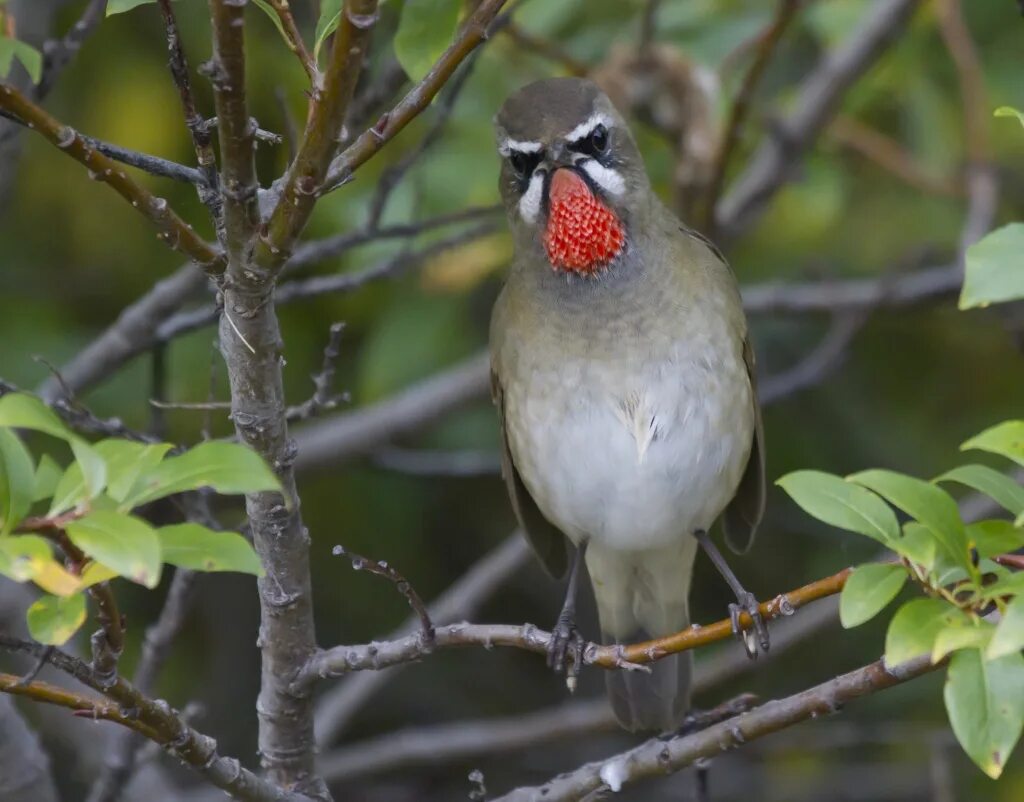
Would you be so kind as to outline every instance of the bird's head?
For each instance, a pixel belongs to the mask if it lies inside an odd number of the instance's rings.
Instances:
[[[587,276],[597,274],[611,265],[629,246],[630,226],[651,193],[641,157],[626,124],[605,94],[593,82],[575,78],[552,78],[526,85],[508,98],[495,118],[498,148],[502,159],[500,190],[516,239],[542,245],[552,269]]]

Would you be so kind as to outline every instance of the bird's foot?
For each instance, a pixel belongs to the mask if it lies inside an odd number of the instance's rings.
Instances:
[[[733,633],[741,642],[749,659],[756,660],[760,651],[767,652],[770,646],[770,641],[767,627],[759,610],[758,602],[752,593],[744,591],[737,595],[737,602],[729,605],[729,610]],[[744,611],[749,615],[753,623],[753,631],[744,630],[740,623],[740,616]]]
[[[547,653],[547,663],[550,668],[557,673],[565,672],[566,678],[566,685],[571,693],[575,690],[582,663],[585,641],[580,634],[572,616],[563,613],[559,618],[553,629]]]

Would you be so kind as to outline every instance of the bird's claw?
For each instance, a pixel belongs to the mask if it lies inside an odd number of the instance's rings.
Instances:
[[[767,627],[759,610],[759,606],[755,597],[750,592],[745,592],[738,597],[737,602],[729,605],[729,610],[733,633],[741,642],[749,659],[756,660],[760,651],[767,652],[770,646],[770,641]],[[753,631],[749,632],[743,629],[740,623],[740,616],[744,611],[749,615],[753,623]],[[756,641],[752,640],[756,634]]]
[[[566,675],[566,683],[570,691],[575,691],[576,681],[581,669],[585,642],[572,619],[561,616],[553,629],[547,653],[547,663],[549,668],[560,674],[564,671]]]

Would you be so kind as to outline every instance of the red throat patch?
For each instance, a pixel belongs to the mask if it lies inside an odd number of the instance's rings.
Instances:
[[[544,244],[550,263],[554,269],[590,276],[605,266],[622,252],[625,244],[625,233],[619,218],[594,195],[585,181],[573,170],[562,168],[556,170],[551,179],[549,193],[549,212]]]

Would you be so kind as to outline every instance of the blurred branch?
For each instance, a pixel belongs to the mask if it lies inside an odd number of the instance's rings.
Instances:
[[[286,174],[280,196],[253,250],[252,265],[261,281],[274,277],[290,255],[295,242],[305,225],[321,192],[329,163],[334,154],[342,131],[343,123],[368,51],[371,32],[377,20],[377,0],[350,0],[342,8],[322,89],[315,88],[310,116],[296,156]]]
[[[378,670],[398,663],[417,660],[438,649],[476,645],[491,648],[495,646],[514,647],[541,654],[546,654],[551,635],[531,625],[477,625],[462,623],[437,628],[434,641],[428,645],[418,634],[362,646],[340,646],[317,653],[306,664],[296,678],[297,685],[304,688],[320,679],[360,670]],[[734,637],[730,620],[726,619],[703,627],[694,626],[674,634],[642,643],[602,645],[588,643],[584,648],[583,663],[608,669],[647,670],[643,664],[677,653]],[[846,569],[838,573],[774,598],[758,606],[765,621],[792,614],[806,603],[840,593],[852,569]],[[739,623],[744,627],[751,627],[749,615],[742,612]]]
[[[331,392],[336,369],[337,360],[340,354],[340,342],[346,324],[337,322],[330,326],[328,342],[324,349],[321,371],[312,377],[315,389],[313,395],[303,403],[287,410],[286,416],[289,421],[304,420],[335,408],[341,399],[348,397],[344,394],[338,395]]]
[[[643,15],[641,19],[641,25],[639,46],[641,50],[649,48],[653,43],[656,37],[657,29],[657,16],[661,0],[645,0]]]
[[[500,459],[497,451],[475,450],[440,450],[410,449],[395,447],[383,447],[372,452],[371,461],[374,466],[386,470],[413,476],[467,478],[498,475],[500,471]]]
[[[991,114],[983,69],[974,43],[963,19],[961,0],[936,0],[936,8],[940,33],[954,61],[964,113],[965,139],[968,163],[974,165],[987,164],[991,159],[990,133],[991,123]]]
[[[63,152],[87,168],[92,179],[106,183],[156,226],[159,231],[158,237],[170,247],[190,257],[209,275],[214,276],[224,272],[223,256],[209,247],[169,206],[166,199],[157,197],[130,178],[115,162],[95,149],[75,129],[62,124],[11,86],[0,82],[0,108],[13,114],[35,130]]]
[[[17,676],[0,673],[0,691],[17,695],[83,712],[87,717],[112,721],[129,728],[162,745],[169,752],[194,769],[213,784],[238,799],[254,802],[311,802],[307,797],[277,788],[241,766],[236,759],[219,756],[215,741],[192,728],[164,701],[151,699],[122,678],[114,678],[112,682],[102,681],[85,663],[58,650],[47,653],[46,648],[37,643],[25,641],[0,633],[0,649],[41,656],[45,653],[50,664],[107,698],[110,702],[66,690],[37,680],[23,685]]]
[[[446,624],[474,616],[483,602],[497,592],[507,579],[526,564],[530,558],[530,551],[523,536],[516,532],[477,561],[455,582],[426,608],[431,620],[440,624]],[[400,671],[403,666],[397,666],[389,670],[378,672],[362,672],[343,679],[321,697],[316,707],[316,736],[318,744],[325,745],[334,741],[361,707],[368,704],[374,694]],[[421,622],[418,616],[413,615],[385,638],[395,639],[416,631]]]
[[[705,227],[709,236],[714,237],[715,212],[731,157],[738,143],[741,131],[748,115],[754,94],[784,32],[800,8],[802,0],[778,0],[778,5],[773,19],[757,39],[757,48],[755,57],[743,78],[739,91],[731,105],[728,118],[715,159],[705,201]]]
[[[20,799],[32,802],[59,802],[49,757],[43,748],[35,732],[29,728],[9,697],[0,697],[0,798],[9,800]]]
[[[931,175],[912,153],[895,140],[849,116],[837,115],[828,128],[828,135],[839,144],[857,152],[910,186],[920,191],[941,196],[952,197],[962,194],[958,185],[950,178]]]
[[[623,786],[647,777],[660,776],[677,771],[703,758],[710,758],[756,739],[813,718],[834,713],[847,703],[923,675],[940,667],[932,664],[928,654],[899,665],[887,667],[883,661],[878,661],[787,698],[770,702],[691,735],[674,737],[668,740],[653,738],[636,748],[602,761],[587,764],[574,771],[561,775],[539,788],[519,788],[497,798],[493,802],[529,802],[540,799],[550,802],[568,802],[605,788],[617,791]]]
[[[230,0],[208,0],[213,33],[213,57],[203,67],[202,71],[210,80],[213,86],[218,125],[222,175],[221,190],[224,214],[224,241],[229,263],[233,266],[239,265],[247,256],[249,244],[259,223],[254,135],[257,124],[247,113],[244,46],[245,40],[244,17],[245,4]]]
[[[415,85],[397,105],[387,112],[368,130],[363,133],[332,162],[323,185],[316,188],[320,195],[326,193],[350,181],[354,171],[374,155],[427,107],[465,58],[482,42],[488,38],[488,28],[507,0],[482,0],[462,26],[454,41],[420,82]]]
[[[220,183],[210,131],[205,125],[203,117],[197,110],[191,88],[188,64],[181,40],[171,0],[159,0],[159,6],[165,25],[171,75],[178,90],[186,125],[190,133],[203,182],[197,185],[197,191],[200,201],[207,207],[217,232],[217,237],[223,246],[225,240],[222,215],[223,205],[220,190]]]
[[[536,54],[562,67],[570,76],[585,77],[590,70],[589,65],[568,53],[560,44],[556,42],[525,30],[514,22],[509,22],[503,29],[503,33],[518,46],[525,50]]]
[[[38,100],[44,99],[54,85],[61,72],[77,54],[86,39],[104,18],[108,0],[89,0],[80,17],[62,39],[45,41],[42,49],[43,55],[42,75],[34,91],[34,97]]]
[[[921,0],[880,0],[870,6],[862,23],[839,48],[828,53],[803,82],[795,98],[793,111],[775,123],[766,140],[758,149],[732,189],[716,207],[715,218],[719,239],[728,240],[750,227],[769,199],[789,177],[834,112],[843,95],[877,60],[889,44],[897,39]]]

